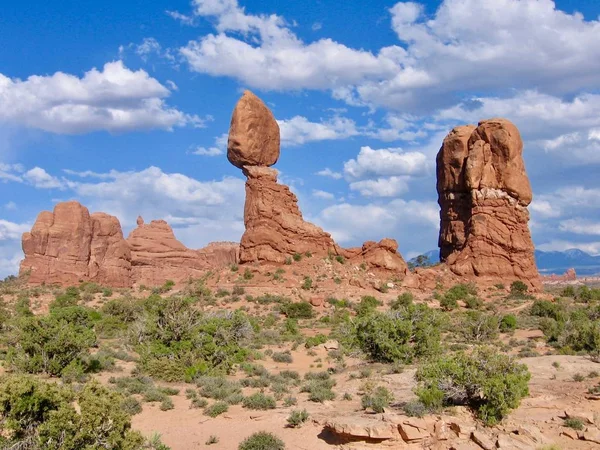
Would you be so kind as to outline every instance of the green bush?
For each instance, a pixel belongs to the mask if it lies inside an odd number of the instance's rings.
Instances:
[[[355,306],[355,310],[358,316],[360,317],[368,315],[376,311],[377,307],[383,304],[379,300],[372,296],[362,296],[360,302]]]
[[[362,408],[365,409],[371,408],[375,413],[383,413],[385,408],[388,408],[390,404],[393,400],[393,396],[389,390],[384,387],[380,386],[373,391],[362,396],[361,402]]]
[[[215,377],[203,376],[196,381],[199,388],[199,392],[201,396],[218,400],[225,400],[233,395],[240,394],[242,390],[241,384],[237,381],[231,380],[233,381],[228,380],[224,377]]]
[[[404,293],[398,296],[397,299],[392,302],[391,301],[390,307],[392,310],[396,310],[410,306],[413,304],[414,298],[413,294],[409,292],[404,292]]]
[[[135,397],[129,396],[125,397],[121,403],[121,407],[126,413],[130,415],[134,415],[138,414],[142,412],[142,407],[140,403]]]
[[[440,299],[440,306],[442,310],[447,311],[451,311],[457,308],[458,308],[458,303],[456,299],[456,298],[446,295]]]
[[[292,411],[290,415],[287,419],[288,426],[295,428],[299,428],[309,419],[309,415],[305,408],[304,410],[296,410]]]
[[[8,337],[8,348],[6,360],[10,368],[29,373],[46,373],[53,376],[60,376],[61,372],[74,361],[78,361],[97,340],[93,330],[83,325],[77,325],[51,315],[44,316],[28,316],[17,319]]]
[[[511,314],[508,314],[503,316],[500,322],[500,331],[503,332],[509,332],[515,330],[517,327],[517,317]]]
[[[228,404],[224,402],[220,401],[219,401],[205,408],[204,413],[204,414],[213,418],[214,418],[228,411]]]
[[[242,402],[243,407],[248,409],[259,410],[267,410],[276,408],[276,402],[274,398],[265,394],[261,392],[259,392],[244,398]]]
[[[304,290],[308,290],[312,289],[313,285],[313,281],[311,277],[305,275],[303,283],[300,287]]]
[[[358,346],[373,360],[385,362],[399,361],[405,363],[409,363],[418,358],[431,356],[440,352],[440,328],[442,324],[442,318],[439,313],[429,308],[425,305],[413,305],[401,310],[384,313],[374,313],[358,319],[354,327],[354,333]]]
[[[517,281],[512,282],[510,286],[510,297],[513,298],[519,299],[526,298],[527,296],[528,286],[523,282],[519,280],[515,280]]]
[[[174,409],[174,404],[171,398],[167,397],[163,399],[160,405],[160,409],[163,411]]]
[[[493,348],[478,348],[470,355],[463,353],[443,357],[424,365],[417,370],[416,377],[419,385],[416,391],[420,401],[428,408],[437,408],[447,405],[467,405],[475,411],[479,418],[489,425],[497,423],[511,410],[518,407],[522,398],[529,394],[528,385],[530,375],[525,365],[516,363],[510,356],[497,353]]]
[[[469,311],[465,313],[464,319],[461,323],[460,331],[467,342],[486,342],[497,339],[500,327],[500,321],[498,317],[493,315],[489,315],[479,311]]]
[[[285,303],[280,306],[280,311],[284,314],[291,319],[308,319],[313,317],[313,308],[311,304],[307,302],[288,302],[290,303]]]
[[[335,384],[335,381],[331,379],[330,375],[326,372],[314,373],[309,372],[304,376],[307,381],[302,387],[301,392],[309,393],[308,400],[321,403],[328,400],[333,400],[335,397],[335,393],[331,390]]]
[[[262,431],[264,432],[258,432],[253,434],[247,438],[238,446],[238,450],[285,450],[285,445],[283,441],[271,433]]]
[[[323,344],[327,341],[327,336],[323,335],[325,334],[319,334],[309,337],[306,338],[305,346],[306,348],[310,348]]]
[[[88,383],[77,395],[71,390],[27,376],[12,375],[0,377],[0,419],[3,424],[3,430],[10,436],[7,448],[28,448],[54,450],[73,450],[99,448],[97,442],[103,442],[104,448],[135,450],[143,447],[144,441],[140,434],[131,430],[130,415],[121,408],[122,398],[120,394],[108,390],[96,382]],[[77,400],[78,412],[73,405],[73,400]]]
[[[273,361],[281,363],[288,363],[288,364],[293,362],[293,360],[292,356],[289,351],[287,352],[277,352],[273,353],[272,357]]]

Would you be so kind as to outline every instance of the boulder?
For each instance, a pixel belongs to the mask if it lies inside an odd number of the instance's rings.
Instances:
[[[398,243],[394,239],[386,238],[378,242],[368,241],[364,243],[360,253],[350,258],[351,262],[365,262],[372,268],[382,269],[399,273],[403,275],[408,274],[408,267],[404,259],[398,252]]]
[[[245,166],[271,166],[277,162],[280,152],[280,133],[278,124],[269,108],[255,95],[247,89],[236,105],[233,112],[229,132],[227,158],[235,166],[241,169]]]
[[[529,216],[527,208],[532,199],[532,193],[522,157],[523,145],[518,129],[506,119],[492,119],[480,122],[478,126],[463,126],[453,129],[446,138],[437,156],[437,180],[438,202],[441,208],[439,243],[441,261],[446,263],[453,273],[463,277],[510,281],[521,280],[538,290],[541,286],[534,256],[534,248],[528,226]]]

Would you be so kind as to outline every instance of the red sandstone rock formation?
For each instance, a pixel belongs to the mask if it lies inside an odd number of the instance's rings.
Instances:
[[[231,163],[242,169],[247,178],[244,214],[245,230],[240,242],[240,263],[260,261],[282,263],[296,253],[302,254],[309,252],[316,256],[341,255],[355,262],[367,262],[371,268],[393,271],[399,274],[406,274],[408,266],[397,251],[398,246],[395,240],[385,239],[378,243],[366,242],[361,249],[344,250],[337,246],[330,235],[314,224],[304,221],[295,196],[287,186],[277,183],[277,171],[268,167],[277,161],[279,154],[279,128],[271,112],[260,99],[247,90],[235,107],[232,118],[228,144],[228,158]]]
[[[266,167],[254,166],[244,166],[244,173],[247,177],[246,188],[246,199],[244,211],[244,219],[246,230],[241,239],[240,248],[240,262],[266,261],[282,263],[295,253],[301,253],[310,252],[315,255],[322,256],[332,253],[337,254],[336,246],[331,236],[320,228],[304,220],[297,204],[297,198],[286,185],[277,184],[277,171]]]
[[[151,285],[159,285],[168,280],[178,282],[185,281],[191,278],[200,278],[210,267],[220,267],[237,262],[237,245],[228,243],[224,244],[214,243],[202,250],[191,250],[176,239],[172,229],[164,220],[154,220],[146,225],[140,216],[137,221],[138,227],[131,232],[127,239],[131,251],[132,283]]]
[[[40,213],[31,231],[23,234],[22,245],[25,256],[20,268],[21,274],[29,273],[29,282],[37,284],[42,283],[67,285],[89,280],[118,287],[130,286],[130,260],[129,248],[124,240],[119,222],[115,217],[100,213],[90,215],[88,209],[76,202],[72,201],[57,204],[53,212],[45,211]]]
[[[255,95],[247,89],[236,105],[233,112],[229,132],[227,157],[233,165],[241,169],[246,165],[261,166],[271,166],[277,162],[280,152],[280,132],[278,124],[268,107]]]
[[[441,222],[439,240],[441,261],[446,262],[454,273],[460,276],[504,280],[523,280],[533,287],[540,288],[539,277],[534,257],[534,248],[528,227],[529,214],[527,208],[532,199],[532,193],[522,157],[523,144],[518,129],[506,119],[492,119],[480,122],[478,126],[463,126],[453,129],[446,138],[437,156],[437,180],[438,202],[441,208]]]
[[[104,285],[116,287],[130,287],[135,283],[151,285],[159,285],[170,279],[177,282],[202,276],[207,270],[236,263],[238,259],[238,245],[234,243],[212,243],[200,250],[188,249],[176,239],[170,226],[165,221],[153,221],[146,226],[140,216],[137,221],[138,226],[125,241],[118,219],[105,213],[95,213],[90,215],[88,209],[76,202],[58,203],[53,212],[43,211],[38,217],[31,231],[23,234],[22,242],[25,258],[21,264],[20,273],[29,275],[28,281],[33,284],[45,283],[49,284],[72,285],[85,281],[93,281]]]
[[[551,274],[550,275],[540,276],[541,282],[569,282],[577,280],[577,276],[576,272],[574,268],[569,268],[563,275]]]

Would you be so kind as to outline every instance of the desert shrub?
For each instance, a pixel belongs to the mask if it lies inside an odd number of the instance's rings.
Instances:
[[[355,306],[355,310],[358,316],[362,317],[372,313],[376,311],[377,307],[383,304],[379,300],[372,296],[362,296],[360,302]]]
[[[419,400],[414,400],[403,404],[402,408],[406,415],[410,417],[423,417],[431,411],[425,406],[425,404]]]
[[[458,308],[458,303],[455,297],[444,295],[440,300],[440,306],[442,310],[447,311],[451,311],[457,308]]]
[[[413,304],[414,298],[413,294],[409,292],[403,292],[405,293],[399,295],[396,300],[392,301],[389,307],[393,310],[397,310],[402,308],[407,307]]]
[[[288,363],[288,364],[293,362],[293,360],[292,356],[289,351],[287,352],[277,352],[273,353],[272,357],[273,361],[283,363]]]
[[[517,327],[517,317],[511,314],[508,314],[503,316],[500,322],[500,331],[503,332],[509,332],[515,330]]]
[[[245,290],[244,287],[240,286],[234,286],[232,293],[235,296],[240,296],[245,294]]]
[[[131,430],[130,415],[121,408],[122,398],[118,393],[109,391],[96,382],[86,384],[77,395],[71,390],[27,376],[10,375],[0,378],[0,418],[3,423],[3,428],[10,437],[8,448],[26,448],[56,450],[76,450],[86,448],[99,448],[96,443],[103,442],[105,448],[135,450],[143,447],[144,441],[140,434]],[[72,404],[73,399],[77,401],[79,412]]]
[[[585,424],[583,420],[580,418],[574,417],[570,417],[565,419],[563,425],[566,427],[581,431],[585,428]]]
[[[523,298],[527,295],[528,287],[525,283],[519,280],[515,280],[517,281],[512,282],[510,286],[510,296],[513,298]]]
[[[163,399],[160,405],[160,409],[163,411],[174,409],[174,404],[171,398],[167,397]]]
[[[213,418],[214,418],[228,411],[228,404],[224,402],[220,401],[219,401],[205,408],[204,413],[204,414]]]
[[[460,331],[465,339],[466,341],[486,342],[497,338],[499,332],[500,322],[499,318],[493,315],[489,315],[478,311],[467,311],[461,324]]]
[[[385,408],[388,408],[390,404],[393,400],[393,396],[389,390],[384,387],[380,386],[371,392],[364,395],[361,400],[361,405],[363,409],[371,408],[375,413],[383,413]]]
[[[305,346],[306,348],[310,348],[323,344],[327,341],[327,336],[323,335],[325,334],[319,334],[309,337],[306,338]]]
[[[250,269],[246,268],[244,271],[243,275],[243,279],[246,280],[251,280],[254,276]]]
[[[28,316],[17,319],[7,338],[8,348],[6,360],[10,368],[29,373],[45,373],[55,376],[59,376],[63,370],[74,361],[79,360],[96,341],[95,332],[83,325],[74,324],[51,315],[44,316]]]
[[[76,306],[80,299],[80,294],[79,290],[75,287],[67,287],[64,293],[57,295],[53,301],[49,305],[50,310],[57,308],[67,307],[72,306]]]
[[[299,428],[308,420],[309,416],[308,412],[304,409],[302,410],[296,410],[292,411],[290,415],[287,419],[288,426],[295,428]]]
[[[404,363],[408,363],[415,359],[436,354],[440,351],[440,327],[442,323],[442,318],[437,312],[424,305],[413,305],[401,310],[384,313],[374,313],[358,319],[355,324],[354,329],[357,344],[371,359],[386,362],[400,361]]]
[[[244,344],[248,342],[254,332],[252,325],[242,311],[203,314],[192,306],[192,300],[175,297],[171,297],[166,299],[159,299],[133,327],[136,331],[130,338],[140,355],[139,368],[152,376],[168,381],[190,381],[201,375],[228,373],[235,364],[243,362],[249,353]]]
[[[280,309],[281,312],[291,319],[307,319],[313,317],[313,308],[311,304],[307,302],[291,302],[287,303],[281,304]]]
[[[542,317],[551,318],[555,320],[560,320],[564,319],[566,312],[564,307],[561,303],[544,300],[535,300],[530,310],[530,315],[538,317]]]
[[[202,376],[197,381],[197,385],[200,387],[199,392],[201,396],[218,400],[224,400],[233,395],[241,393],[241,384],[237,381],[230,381],[224,377],[216,377]]]
[[[574,298],[576,294],[573,286],[570,285],[565,287],[561,290],[560,295],[563,297],[569,297]]]
[[[285,446],[284,442],[273,434],[268,432],[262,431],[264,432],[257,432],[253,434],[240,443],[237,450],[285,450]]]
[[[466,308],[471,309],[475,309],[473,310],[480,309],[483,305],[483,301],[477,297],[473,296],[470,296],[465,299],[465,304]]]
[[[121,403],[121,407],[126,413],[130,415],[134,415],[138,414],[142,412],[142,407],[140,403],[135,397],[129,396],[125,397]]]
[[[307,276],[305,276],[302,284],[301,287],[304,290],[308,290],[312,289],[313,285],[313,281],[311,277]]]
[[[437,408],[447,405],[467,405],[475,411],[479,418],[489,425],[497,423],[511,410],[518,407],[522,398],[528,395],[528,383],[530,375],[525,365],[516,363],[510,356],[501,354],[490,348],[478,348],[470,355],[463,353],[443,357],[419,367],[416,375],[419,385],[416,391],[420,401],[428,408]]]
[[[315,402],[323,402],[329,400],[333,400],[335,397],[335,393],[331,390],[335,384],[335,381],[331,379],[327,372],[323,372],[321,373],[308,373],[305,375],[306,383],[302,386],[301,391],[309,394],[308,399]]]
[[[294,253],[292,257],[294,261],[298,262],[302,259],[302,255],[299,253]]]
[[[262,410],[275,409],[276,405],[276,402],[274,398],[265,394],[261,392],[259,392],[244,398],[242,402],[243,407],[249,409],[258,410]]]

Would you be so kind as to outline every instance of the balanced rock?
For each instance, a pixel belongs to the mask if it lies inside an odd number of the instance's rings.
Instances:
[[[247,89],[236,105],[233,112],[229,132],[227,158],[235,166],[241,169],[245,166],[271,166],[277,162],[280,152],[280,133],[278,124],[269,108],[255,95]]]
[[[40,213],[31,231],[23,234],[22,245],[25,257],[20,266],[20,274],[28,274],[30,282],[34,284],[44,283],[65,285],[76,284],[82,281],[93,281],[118,287],[126,287],[130,285],[130,272],[131,268],[129,248],[124,240],[118,218],[104,214],[94,214],[90,216],[88,209],[77,202],[72,201],[57,204],[53,212],[45,211]]]
[[[244,215],[245,230],[240,243],[240,263],[262,261],[282,263],[294,254],[310,252],[317,256],[323,256],[332,253],[337,254],[337,247],[330,235],[314,224],[304,221],[295,196],[287,186],[277,183],[277,171],[268,167],[250,166],[245,166],[243,172],[247,176]]]
[[[437,187],[441,221],[439,240],[441,262],[445,262],[456,275],[467,277],[479,277],[491,280],[521,280],[536,288],[540,288],[539,277],[534,257],[534,248],[528,227],[529,215],[527,208],[532,199],[532,193],[522,156],[523,146],[519,131],[510,121],[503,119],[492,119],[480,122],[478,126],[463,126],[453,129],[446,138],[437,156]]]

